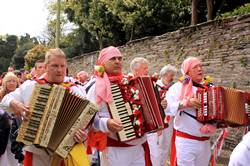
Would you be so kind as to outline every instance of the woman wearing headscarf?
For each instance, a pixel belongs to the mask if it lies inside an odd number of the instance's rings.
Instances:
[[[201,61],[195,57],[189,57],[183,61],[181,67],[181,71],[184,79],[179,81],[170,87],[169,91],[167,92],[166,97],[168,104],[167,110],[171,112],[175,116],[174,121],[174,128],[176,131],[175,144],[176,150],[177,166],[207,166],[209,162],[211,153],[210,150],[210,135],[214,133],[216,129],[213,125],[207,124],[203,124],[196,120],[196,109],[199,109],[201,107],[201,103],[197,100],[196,96],[196,92],[198,88],[203,88],[201,84],[203,79],[203,70]]]

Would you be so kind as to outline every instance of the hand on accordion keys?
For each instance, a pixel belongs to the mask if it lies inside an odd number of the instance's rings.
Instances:
[[[80,129],[75,133],[74,138],[74,139],[77,143],[81,143],[84,142],[87,138],[87,134],[86,130]]]
[[[115,119],[109,119],[107,122],[107,126],[110,131],[114,132],[118,132],[122,130],[123,128],[122,123],[119,121]]]
[[[196,97],[191,97],[193,98],[183,99],[180,101],[179,109],[185,108],[188,107],[192,107],[196,109],[199,109],[201,106],[201,104]]]
[[[210,124],[206,124],[204,125],[200,128],[200,132],[203,134],[207,134],[211,135],[215,133],[216,129],[216,127],[214,125]]]
[[[29,107],[24,105],[24,104],[16,100],[12,100],[10,103],[10,107],[14,113],[15,115],[20,116],[24,118],[24,120],[28,120],[29,116]]]

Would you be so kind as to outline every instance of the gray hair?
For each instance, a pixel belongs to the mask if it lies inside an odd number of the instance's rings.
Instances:
[[[177,69],[173,66],[171,65],[167,65],[163,67],[160,71],[160,75],[161,77],[170,72],[172,72],[177,73]]]
[[[148,60],[142,57],[137,57],[135,58],[131,61],[130,66],[131,71],[133,71],[133,70],[138,68],[139,66],[140,68],[140,64],[147,64],[148,65],[149,64]]]

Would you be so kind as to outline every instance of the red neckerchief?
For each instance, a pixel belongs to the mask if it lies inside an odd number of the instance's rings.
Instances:
[[[164,99],[166,94],[166,93],[170,87],[175,83],[172,82],[167,85],[162,85],[164,86],[157,85],[160,95],[161,99]]]
[[[118,83],[121,82],[122,78],[123,78],[123,74],[121,73],[119,74],[107,74],[109,78],[110,82],[114,83]]]
[[[53,86],[54,83],[51,83],[48,81],[48,77],[46,73],[44,76],[37,78],[34,79],[36,82],[42,85],[45,84],[49,84],[47,85]],[[63,82],[57,85],[60,85],[67,89],[70,89],[70,87],[75,86],[77,85],[71,82]]]

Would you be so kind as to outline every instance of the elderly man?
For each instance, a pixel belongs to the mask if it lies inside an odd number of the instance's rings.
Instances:
[[[100,110],[97,114],[94,120],[93,124],[93,128],[97,131],[101,131],[107,134],[107,141],[106,148],[102,151],[101,156],[101,165],[106,166],[145,166],[151,165],[149,158],[149,153],[148,148],[145,137],[139,138],[134,139],[130,141],[124,142],[119,141],[116,134],[123,129],[121,121],[112,118],[108,110],[109,108],[108,103],[112,102],[113,100],[111,93],[111,83],[115,83],[119,82],[123,79],[122,68],[122,55],[118,49],[112,46],[110,46],[101,50],[97,63],[98,66],[95,67],[96,71],[94,80],[89,81],[94,83],[89,90],[87,94],[87,98],[93,101],[96,101],[100,106]]]
[[[164,166],[166,163],[168,156],[171,143],[172,136],[173,130],[173,122],[174,116],[167,110],[165,110],[166,118],[166,120],[168,124],[168,128],[167,128],[162,131],[162,135],[159,138],[159,150],[161,155],[158,162],[159,162],[159,165]],[[173,81],[177,71],[175,67],[171,65],[165,65],[160,71],[160,78],[156,83],[163,103],[165,97],[166,93],[171,86],[173,85]]]
[[[88,73],[85,71],[81,71],[77,73],[76,78],[79,82],[83,84],[83,85],[87,83],[88,77]]]
[[[153,166],[164,166],[166,163],[169,147],[170,146],[171,132],[169,133],[167,132],[172,131],[172,127],[170,130],[168,128],[161,131],[160,131],[153,133],[147,134],[147,140],[149,145],[150,151],[150,156]],[[157,86],[160,93],[164,91],[161,95],[165,96],[164,95],[166,92],[166,86],[168,86],[168,88],[172,85],[173,77],[175,76],[176,70],[173,66],[168,65],[162,69],[160,73],[162,79],[157,81]],[[131,61],[130,66],[131,71],[135,77],[146,76],[148,76],[148,62],[145,58],[139,57],[137,57]]]
[[[14,114],[23,116],[25,119],[29,119],[29,113],[28,106],[30,97],[31,97],[34,86],[37,82],[41,84],[46,84],[46,83],[50,85],[55,84],[61,84],[65,85],[64,80],[65,79],[67,63],[65,54],[61,49],[57,48],[48,50],[45,56],[45,66],[46,74],[42,78],[40,77],[37,81],[29,80],[25,82],[17,89],[14,92],[10,93],[3,98],[2,103],[12,109]],[[33,146],[27,146],[24,148],[25,152],[25,156],[24,163],[29,166],[46,166],[50,165],[52,158],[49,154],[42,149],[37,148]],[[83,130],[78,130],[75,134],[74,138],[76,142],[81,142],[85,139],[86,135]],[[84,97],[85,95],[79,90],[77,86],[69,83],[70,86],[66,87],[72,91],[77,94]]]
[[[147,60],[145,58],[141,57],[137,57],[133,59],[130,64],[130,68],[132,72],[135,77],[140,76],[147,76],[148,74],[148,64],[149,64]]]
[[[201,83],[203,78],[203,71],[202,64],[199,59],[192,57],[185,59],[181,66],[181,70],[183,75],[184,75],[184,79],[178,82],[171,86],[166,95],[166,97],[168,104],[168,108],[173,115],[175,116],[174,121],[174,127],[176,131],[176,140],[175,144],[176,146],[177,166],[208,166],[209,161],[211,153],[210,150],[210,145],[209,136],[214,133],[216,129],[214,126],[207,124],[203,124],[199,122],[195,119],[196,113],[196,109],[200,108],[201,104],[195,96],[197,89],[202,87]]]

